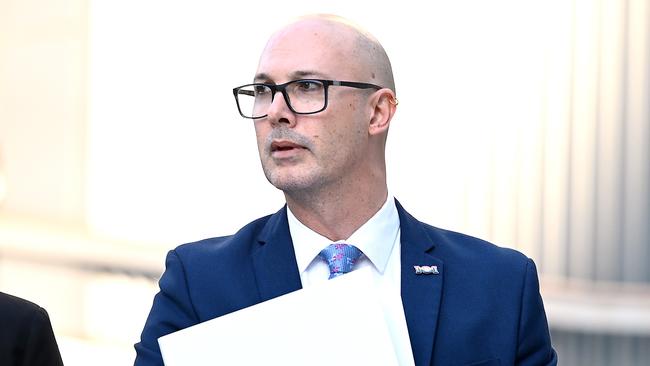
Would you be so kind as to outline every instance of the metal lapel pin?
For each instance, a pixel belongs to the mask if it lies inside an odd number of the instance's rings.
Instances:
[[[439,274],[439,272],[437,266],[414,266],[415,272],[417,274]]]

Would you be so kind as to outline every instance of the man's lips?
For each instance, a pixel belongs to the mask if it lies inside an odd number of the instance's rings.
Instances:
[[[273,159],[280,160],[292,160],[304,151],[308,149],[307,148],[294,142],[286,140],[274,140],[270,146],[270,154]]]
[[[279,152],[290,151],[298,149],[305,149],[305,147],[303,146],[290,141],[273,141],[270,146],[270,150],[273,155],[276,155],[273,153]]]

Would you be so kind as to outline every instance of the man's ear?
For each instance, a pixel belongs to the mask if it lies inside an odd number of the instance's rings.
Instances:
[[[393,91],[389,89],[385,88],[374,93],[370,101],[371,103],[372,112],[369,125],[369,135],[377,135],[386,133],[397,107],[398,102]]]

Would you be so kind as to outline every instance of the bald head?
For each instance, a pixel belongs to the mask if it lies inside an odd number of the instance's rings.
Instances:
[[[384,49],[377,39],[360,27],[341,17],[330,15],[310,15],[301,17],[282,28],[272,35],[267,44],[261,58],[260,62],[268,56],[268,51],[276,48],[284,43],[291,42],[306,47],[313,45],[320,45],[316,51],[321,54],[317,57],[327,57],[338,63],[337,68],[341,71],[345,70],[351,80],[366,82],[379,85],[395,91],[395,85],[390,61]],[[276,54],[272,56],[282,56],[288,58],[297,56],[287,52],[283,54]],[[344,75],[335,75],[342,78]],[[299,59],[296,63],[303,61]]]

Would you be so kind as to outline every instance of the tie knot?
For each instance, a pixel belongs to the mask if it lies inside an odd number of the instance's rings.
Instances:
[[[362,253],[359,249],[352,245],[343,243],[335,243],[328,246],[319,253],[319,257],[323,259],[328,263],[330,270],[329,280],[351,271]]]

